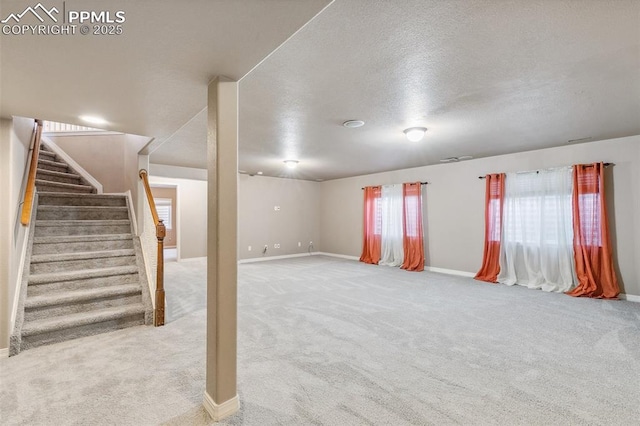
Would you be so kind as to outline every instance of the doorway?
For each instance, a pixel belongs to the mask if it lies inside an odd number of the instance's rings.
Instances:
[[[164,240],[164,255],[165,261],[176,261],[178,257],[178,245],[177,200],[177,188],[166,186],[152,186],[151,189],[154,199],[158,215],[165,225],[166,229],[166,234]]]

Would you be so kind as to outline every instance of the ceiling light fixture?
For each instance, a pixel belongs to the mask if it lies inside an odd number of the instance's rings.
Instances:
[[[404,130],[403,133],[404,132],[408,140],[414,142],[420,141],[424,136],[427,130],[427,128],[421,127],[412,127],[414,128],[409,128]]]
[[[361,120],[348,120],[344,122],[343,121],[343,126],[349,128],[356,128],[364,126],[365,122]]]
[[[106,120],[100,117],[94,116],[83,115],[83,116],[78,117],[82,120],[86,122],[91,124],[102,125],[107,124]]]
[[[285,160],[284,162],[287,168],[291,169],[295,169],[297,166],[299,162],[300,161],[294,160]]]

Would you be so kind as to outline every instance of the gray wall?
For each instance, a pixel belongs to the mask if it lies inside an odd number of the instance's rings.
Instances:
[[[481,265],[484,233],[484,181],[477,176],[498,172],[520,171],[574,164],[601,161],[616,163],[615,167],[607,169],[607,184],[610,226],[616,263],[624,294],[640,295],[640,213],[640,136],[630,137],[494,157],[461,162],[408,169],[330,181],[321,183],[321,202],[320,227],[322,235],[322,251],[353,256],[360,256],[362,233],[362,186],[419,181],[428,181],[424,194],[424,218],[426,261],[428,266],[476,273]]]
[[[239,178],[239,242],[239,259],[247,259],[263,257],[262,251],[265,245],[269,247],[265,256],[279,256],[308,252],[309,242],[313,242],[315,252],[321,249],[320,232],[320,184],[308,181],[247,175],[241,174]],[[279,244],[281,248],[274,248],[274,244]],[[277,212],[275,206],[280,208]],[[252,250],[247,250],[250,245]]]
[[[309,242],[313,242],[314,251],[320,251],[320,183],[307,181],[257,176],[252,176],[241,174],[238,178],[238,259],[247,259],[295,254],[308,252]],[[206,205],[207,193],[206,170],[150,164],[150,182],[155,185],[177,186],[178,196],[178,243],[180,259],[206,256]],[[269,247],[265,256],[261,253],[265,245]],[[281,210],[275,211],[274,206],[279,206]],[[277,243],[281,248],[274,248]]]

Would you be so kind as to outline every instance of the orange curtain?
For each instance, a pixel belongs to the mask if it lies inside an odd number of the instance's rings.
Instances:
[[[485,213],[485,238],[483,260],[482,267],[475,277],[475,279],[488,282],[497,282],[497,277],[500,271],[499,259],[500,254],[501,229],[505,179],[505,174],[491,174],[486,176]]]
[[[359,261],[372,264],[378,264],[380,259],[381,247],[381,186],[369,187],[364,188],[364,210],[363,233],[364,232],[362,254]]]
[[[574,253],[578,286],[567,294],[574,296],[582,296],[595,298],[616,299],[620,291],[614,269],[609,233],[605,199],[604,176],[604,163],[595,163],[588,165],[574,165],[573,170],[573,213]]]
[[[421,182],[403,184],[403,240],[404,260],[401,268],[410,271],[423,271],[425,262],[424,255],[422,213]]]

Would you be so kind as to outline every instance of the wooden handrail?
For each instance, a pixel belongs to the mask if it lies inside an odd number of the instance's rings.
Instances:
[[[165,301],[164,278],[164,239],[166,235],[166,228],[163,222],[158,216],[153,195],[148,180],[148,174],[146,170],[142,169],[138,173],[142,181],[150,208],[156,230],[157,246],[157,262],[156,285],[155,299],[154,326],[162,326],[165,322]]]
[[[35,192],[35,184],[40,147],[43,124],[42,120],[35,120],[32,154],[29,167],[29,172],[25,192],[25,196],[21,214],[21,224],[25,226],[29,225],[31,219],[31,215]]]

